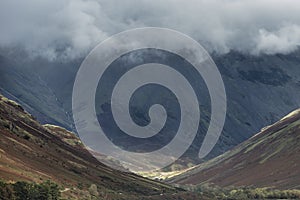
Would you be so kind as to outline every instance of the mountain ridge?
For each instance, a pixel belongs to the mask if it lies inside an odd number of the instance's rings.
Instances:
[[[300,49],[290,54],[284,55],[283,54],[254,56],[232,51],[226,54],[212,56],[222,76],[224,82],[227,95],[227,116],[223,131],[218,142],[212,151],[204,160],[207,160],[223,153],[249,138],[262,127],[275,122],[285,115],[285,113],[300,107],[300,89]],[[65,127],[69,130],[76,132],[72,118],[72,88],[75,77],[83,58],[69,61],[49,61],[41,59],[14,59],[13,54],[4,58],[15,60],[15,62],[7,62],[0,59],[0,87],[7,92],[17,97],[18,102],[24,106],[26,104],[32,107],[34,111],[32,113],[43,123],[50,123]],[[203,161],[198,159],[198,153],[208,126],[210,117],[209,108],[209,99],[203,93],[204,97],[201,107],[201,117],[200,130],[201,134],[198,134],[190,148],[184,155],[181,163],[185,163],[192,162],[197,164]],[[29,88],[29,84],[26,80],[32,76],[35,80],[36,74],[42,81],[35,81],[34,82],[35,87]],[[10,80],[11,78],[20,84],[14,85]],[[12,72],[23,76],[15,76]],[[53,93],[47,92],[49,87]],[[32,93],[31,97],[27,96]]]
[[[39,183],[47,180],[51,180],[63,187],[62,193],[66,198],[77,199],[82,199],[86,197],[86,192],[91,187],[96,187],[99,192],[99,198],[103,198],[108,195],[112,199],[156,199],[163,196],[167,199],[174,199],[182,197],[189,199],[197,199],[194,194],[166,184],[141,177],[132,173],[118,171],[106,166],[101,163],[87,151],[78,138],[73,134],[60,127],[49,125],[43,126],[36,121],[34,117],[26,112],[19,104],[0,95],[0,133],[1,137],[0,144],[0,180],[9,182],[22,181],[35,182]]]
[[[167,182],[183,184],[202,184],[211,183],[222,187],[235,186],[272,187],[282,189],[300,189],[300,157],[298,156],[300,152],[299,141],[300,143],[300,109],[297,109],[284,117],[277,122],[264,128],[258,133],[253,136],[249,139],[225,153],[211,160],[196,166],[177,175],[168,179]]]

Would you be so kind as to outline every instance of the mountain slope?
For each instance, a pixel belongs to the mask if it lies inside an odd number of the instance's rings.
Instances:
[[[42,80],[41,76],[36,73],[36,70],[30,70],[22,63],[17,59],[13,59],[0,55],[0,92],[7,97],[19,103],[28,111],[38,118],[41,123],[49,123],[58,125],[66,127],[69,129],[71,128],[71,122],[70,115],[63,108],[62,104],[53,90],[46,81]]]
[[[273,55],[264,55],[254,56],[233,52],[224,55],[214,56],[214,59],[221,73],[225,85],[227,96],[227,117],[222,135],[218,143],[215,148],[215,152],[218,152],[217,148],[226,151],[249,138],[259,131],[263,127],[274,123],[279,120],[287,113],[300,107],[300,77],[300,51],[298,50],[290,54],[284,55],[279,54]]]
[[[94,184],[97,186],[99,193],[112,195],[111,199],[133,199],[145,197],[165,196],[168,199],[173,199],[183,195],[188,199],[194,199],[193,194],[187,194],[182,190],[129,173],[117,171],[103,165],[90,154],[73,134],[59,127],[49,125],[43,126],[36,122],[34,118],[23,110],[21,106],[12,101],[0,96],[0,179],[7,181],[17,181],[21,180],[26,181],[41,182],[49,179],[57,183],[65,188],[64,193],[71,192],[67,196],[74,199],[74,192],[87,188]]]
[[[199,165],[168,180],[174,182],[182,184],[195,184],[212,183],[221,186],[244,186],[267,187],[273,187],[283,189],[289,189],[300,188],[300,116],[300,109],[291,113],[274,124],[264,128],[260,132],[241,144],[226,153],[207,162]]]
[[[300,107],[300,50],[287,55],[267,55],[253,56],[235,52],[231,52],[224,55],[217,55],[213,56],[223,78],[227,95],[227,115],[225,125],[219,141],[207,159],[217,156],[249,138],[261,128],[277,121],[286,113]],[[45,84],[41,84],[36,80],[32,80],[36,87],[29,87],[29,84],[23,81],[23,77],[8,73],[9,69],[13,64],[7,65],[0,62],[0,66],[3,70],[0,75],[8,77],[6,79],[0,78],[0,86],[13,95],[19,97],[19,93],[24,93],[19,102],[23,105],[27,104],[34,108],[34,114],[38,120],[44,123],[53,123],[74,131],[73,127],[71,104],[72,89],[76,73],[83,59],[68,61],[51,61],[39,59],[34,60],[26,59],[26,56],[15,56],[13,54],[6,57],[17,57],[16,62],[17,67],[13,68],[14,72],[23,76],[30,80],[33,73],[38,75]],[[201,98],[201,118],[200,130],[191,148],[186,153],[185,157],[192,162],[200,162],[196,158],[208,126],[210,117],[209,109],[210,107],[209,96],[204,89]],[[22,89],[14,89],[17,87],[11,82],[4,83],[11,78],[22,83]],[[46,85],[53,93],[46,93],[46,88],[42,85]],[[33,93],[32,97],[24,99],[24,95]],[[36,98],[42,99],[36,103]],[[103,100],[98,98],[97,103]],[[52,100],[57,99],[58,104]],[[39,112],[44,115],[36,115]],[[105,105],[106,102],[99,106]]]

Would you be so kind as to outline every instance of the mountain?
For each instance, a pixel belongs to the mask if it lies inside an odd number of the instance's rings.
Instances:
[[[249,138],[261,128],[277,121],[287,113],[300,107],[300,50],[286,55],[279,54],[273,55],[262,55],[254,56],[233,51],[222,55],[212,55],[219,69],[223,79],[227,95],[227,115],[224,128],[220,138],[218,142],[213,150],[206,159],[207,160],[223,153]],[[27,104],[32,110],[32,112],[40,122],[59,125],[75,132],[71,108],[72,102],[72,89],[77,71],[83,59],[59,61],[51,61],[39,58],[33,59],[27,59],[28,56],[11,54],[4,56],[6,60],[0,60],[1,77],[0,82],[0,86],[5,93],[12,97],[26,108]],[[197,159],[199,150],[207,130],[210,118],[210,103],[209,96],[204,85],[198,86],[203,92],[203,98],[201,100],[201,120],[199,132],[190,148],[183,157],[186,163],[191,162],[198,163],[203,161]],[[111,103],[101,99],[97,99],[99,109],[107,107]],[[145,111],[136,109],[136,117],[133,112],[133,116],[138,119],[144,120],[144,116],[140,115]],[[14,63],[6,64],[8,59],[14,60]],[[158,144],[158,146],[168,142],[160,139],[162,144]],[[169,64],[175,63],[175,60],[171,60]],[[178,121],[179,117],[173,118]],[[5,51],[0,52],[4,55]]]
[[[222,187],[231,186],[243,186],[266,187],[272,187],[282,189],[300,189],[300,145],[300,109],[294,111],[277,122],[264,128],[258,133],[246,141],[227,152],[211,160],[194,167],[193,168],[173,177],[168,180],[170,182],[182,184],[214,184]]]
[[[158,182],[141,177],[131,173],[117,171],[102,164],[89,153],[74,134],[60,127],[51,125],[42,125],[36,121],[34,117],[26,112],[19,104],[0,95],[0,180],[9,182],[22,181],[26,181],[39,183],[48,180],[53,181],[61,186],[63,197],[70,199],[88,199],[90,187],[96,189],[98,198],[117,199],[158,199],[163,196],[166,199],[175,199],[179,198],[190,199],[197,199],[193,194],[163,183]]]
[[[40,75],[34,70],[28,70],[26,64],[15,58],[10,58],[6,56],[0,55],[0,92],[7,97],[20,103],[27,111],[36,116],[38,120],[42,123],[47,123],[59,125],[67,128],[71,130],[71,125],[70,121],[72,121],[70,115],[63,107],[61,102],[53,90],[46,81],[42,79]]]

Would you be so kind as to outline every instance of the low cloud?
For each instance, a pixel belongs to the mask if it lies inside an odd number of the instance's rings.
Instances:
[[[257,38],[256,47],[253,51],[254,54],[258,54],[262,53],[269,54],[274,54],[279,52],[284,54],[289,53],[295,50],[299,47],[300,43],[300,26],[296,25],[286,25],[288,26],[284,26],[277,31],[271,32],[264,29],[259,30],[259,35]]]
[[[92,48],[111,35],[121,31],[136,27],[153,26],[172,28],[187,34],[200,42],[209,52],[226,53],[233,50],[257,55],[263,53],[268,54],[289,53],[297,49],[300,42],[300,1],[296,0],[179,0],[152,1],[148,0],[30,0],[25,1],[11,0],[1,0],[0,5],[0,46],[7,48],[23,48],[31,55],[37,55],[45,57],[51,60],[59,58],[66,58],[71,59],[85,55]]]

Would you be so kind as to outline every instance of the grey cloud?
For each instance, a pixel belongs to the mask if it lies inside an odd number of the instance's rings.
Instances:
[[[254,54],[262,54],[289,53],[297,49],[300,42],[300,1],[296,0],[178,0],[151,1],[147,0],[29,0],[25,1],[11,0],[2,0],[0,4],[0,47],[22,47],[32,55],[40,55],[50,59],[63,58],[74,58],[85,55],[90,49],[111,35],[126,29],[147,26],[154,26],[171,28],[187,34],[200,42],[211,52],[224,53],[234,50]]]

